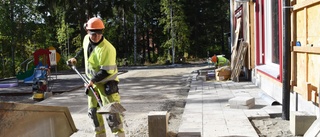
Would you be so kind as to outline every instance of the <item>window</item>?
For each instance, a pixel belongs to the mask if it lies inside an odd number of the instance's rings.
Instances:
[[[266,38],[265,44],[266,58],[265,63],[269,65],[272,65],[279,66],[279,17],[278,0],[266,0],[265,3],[265,16],[266,14],[265,23],[265,40]]]
[[[282,24],[280,19],[281,9],[280,10],[281,1],[275,0],[257,0],[256,3],[256,21],[257,33],[255,39],[256,37],[257,57],[257,70],[265,73],[277,79],[280,79],[280,61],[281,57],[280,56],[281,34],[281,24]]]

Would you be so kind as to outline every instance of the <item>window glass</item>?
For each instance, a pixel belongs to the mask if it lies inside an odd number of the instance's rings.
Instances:
[[[265,16],[266,14],[265,23],[265,43],[266,59],[265,57],[266,64],[275,65],[279,65],[279,17],[278,0],[267,0],[265,4],[266,8],[265,9]]]
[[[271,7],[272,5],[272,39],[273,37],[272,44],[272,50],[271,48],[272,52],[271,52],[272,54],[272,63],[280,64],[279,63],[279,13],[278,4],[278,0],[271,0],[272,4]]]

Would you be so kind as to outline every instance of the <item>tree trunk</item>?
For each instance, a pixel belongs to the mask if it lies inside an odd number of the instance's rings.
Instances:
[[[147,34],[146,40],[147,52],[148,56],[148,60],[151,64],[152,62],[150,54],[150,40],[149,42],[150,37],[149,33],[149,29],[147,27],[146,36]]]

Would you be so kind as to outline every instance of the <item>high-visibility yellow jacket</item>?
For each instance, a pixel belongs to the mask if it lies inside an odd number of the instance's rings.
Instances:
[[[104,70],[108,73],[107,77],[106,77],[99,81],[96,81],[96,85],[98,83],[105,83],[112,80],[119,81],[118,77],[117,76],[118,71],[116,63],[116,50],[111,43],[104,38],[103,39],[98,45],[94,48],[89,57],[88,56],[88,50],[90,41],[89,39],[89,35],[86,35],[83,41],[83,45],[85,64],[85,71],[86,75],[89,79],[93,79],[99,71]]]
[[[217,65],[219,66],[223,66],[231,64],[230,63],[230,61],[226,58],[222,56],[217,56],[217,61],[218,59]]]

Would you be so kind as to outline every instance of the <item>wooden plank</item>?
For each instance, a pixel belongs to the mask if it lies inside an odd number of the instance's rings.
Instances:
[[[238,73],[236,72],[240,70],[237,69],[237,65],[239,62],[239,57],[240,53],[238,53],[242,50],[243,46],[243,42],[241,42],[239,46],[239,49],[235,51],[234,56],[233,63],[233,67],[234,65],[233,69],[231,68],[232,73],[231,74],[230,78],[235,81],[238,81],[238,79],[234,79],[237,77],[235,77],[235,73]],[[233,76],[232,74],[233,72]]]
[[[320,36],[319,23],[317,23],[317,19],[319,19],[320,15],[319,9],[320,7],[320,0],[292,0],[290,5],[293,5],[292,18],[292,27],[291,31],[292,33],[291,38],[293,43],[291,44],[295,45],[296,41],[301,41],[301,47],[293,46],[291,56],[291,65],[292,69],[291,76],[291,86],[299,92],[304,96],[306,100],[314,102],[318,102],[319,100],[320,74],[318,70],[320,53]],[[309,46],[312,44],[314,46]]]
[[[251,32],[250,36],[251,40],[250,38],[250,44],[249,42],[250,48],[250,52],[248,52],[250,62],[249,60],[249,69],[251,69],[255,68],[255,43],[254,45],[255,39],[254,41],[255,35],[255,29],[254,25],[255,13],[254,15],[255,11],[255,7],[253,2],[250,2],[250,34]]]
[[[320,54],[320,47],[308,47],[306,46],[302,47],[298,46],[294,46],[293,49],[294,52],[301,53],[317,54]]]
[[[243,5],[243,12],[242,21],[243,21],[242,25],[243,29],[242,28],[243,36],[243,41],[250,42],[250,11],[249,2],[241,4]],[[243,67],[244,65],[246,69],[248,69],[250,64],[250,54],[247,54],[246,55],[244,58],[244,62]],[[248,46],[248,53],[249,53],[250,49]]]
[[[298,93],[304,98],[305,98],[304,91],[304,90],[299,87],[295,86],[294,85],[293,90]]]
[[[291,5],[296,5],[296,0],[291,0],[290,6]]]
[[[291,30],[291,37],[293,44],[291,45],[297,45],[295,44],[297,40],[297,12],[292,12],[292,20],[291,24],[292,22],[291,27],[292,25]]]
[[[311,86],[311,90],[314,91],[318,91],[318,88],[316,86],[312,85]]]
[[[319,8],[320,10],[320,5],[317,5],[307,8],[307,27],[309,27],[305,29],[307,29],[308,37],[308,44],[311,45],[312,43],[313,47],[320,47],[320,32],[318,19],[320,19],[320,14]]]
[[[238,73],[238,71],[239,71],[237,66],[239,62],[240,57],[239,59],[240,52],[239,54],[240,51],[241,53],[243,46],[243,42],[241,42],[239,46],[239,48],[235,54],[234,62],[234,66],[232,70],[231,68],[232,72],[230,77],[231,79],[232,80],[238,82],[238,78],[237,80],[238,77],[236,77],[236,73]]]
[[[290,84],[293,90],[294,85],[295,86],[297,86],[297,82],[292,80],[291,79]]]
[[[290,50],[292,52],[294,52],[295,42],[293,41],[291,41],[291,45]]]
[[[308,98],[307,89],[304,87],[299,87],[295,86],[294,89],[295,92],[299,93],[302,97],[303,99],[308,100]]]
[[[318,84],[318,90],[317,91],[318,95],[317,93],[318,97],[318,106],[320,109],[320,101],[319,103],[320,99],[320,95],[319,97],[320,91],[320,73],[318,71],[318,79],[319,77]]]
[[[303,13],[304,11],[305,21],[304,19],[305,24],[303,25],[305,25],[304,30],[305,28],[305,37],[304,41],[306,42],[306,45],[309,44],[308,39],[308,28],[307,30],[308,26],[308,20],[307,22],[308,18],[307,10],[305,7],[304,9]]]
[[[234,60],[236,56],[237,52],[238,41],[239,33],[241,26],[241,17],[237,19],[237,21],[235,33],[236,34],[233,44],[231,58],[231,69],[233,69],[235,62]]]
[[[303,86],[301,87],[294,86],[293,89],[294,91],[300,94],[301,94],[302,97],[307,100],[310,101],[312,96],[311,94],[312,92],[312,87],[311,83],[305,82],[301,85]]]
[[[295,52],[291,52],[291,81],[294,81],[294,83],[291,83],[291,86],[296,86],[297,76],[297,53]]]
[[[296,28],[296,36],[295,34],[296,41],[294,42],[299,41],[300,41],[302,45],[306,45],[305,36],[306,32],[305,23],[306,22],[305,19],[305,14],[303,10],[302,11],[298,11],[294,14],[296,14],[296,18],[295,22],[297,27]]]
[[[148,125],[149,137],[167,137],[168,127],[169,113],[168,115],[167,111],[150,111],[148,115]]]
[[[308,64],[309,60],[308,55],[309,54],[305,53],[305,62],[306,60],[305,68],[306,72],[305,70],[305,78],[307,82],[308,80],[308,74],[309,70],[307,69],[309,69]]]
[[[307,100],[310,101],[311,101],[311,99],[312,87],[311,83],[306,83],[306,85],[307,91],[306,89],[307,95]]]
[[[306,81],[311,83],[313,85],[317,85],[318,81],[318,77],[317,73],[319,72],[319,58],[320,56],[315,54],[308,54],[308,65],[307,63],[308,69],[308,79]],[[312,90],[315,91],[317,91],[313,89],[315,89],[313,86]]]
[[[231,80],[238,82],[239,81],[239,77],[241,70],[242,65],[243,67],[245,57],[247,52],[247,48],[249,47],[249,43],[245,42],[241,42],[238,53],[237,57],[238,61],[236,63],[234,67],[234,69],[232,69],[231,78]]]
[[[311,93],[311,101],[315,103],[317,103],[317,99],[318,95],[316,91],[312,90]]]
[[[304,84],[307,80],[305,75],[306,67],[305,68],[306,63],[305,58],[306,60],[305,56],[305,53],[298,53],[297,56],[297,63],[298,63],[296,67],[297,69],[297,86],[300,87],[300,88],[304,86],[303,82]]]
[[[318,92],[318,88],[316,86],[312,85],[311,86],[311,101],[315,103],[318,103],[317,99],[318,95],[317,90]]]
[[[304,8],[309,7],[316,4],[320,3],[320,1],[318,0],[306,0],[293,6],[293,10],[295,11],[300,10]]]
[[[300,94],[301,94],[303,98],[309,101],[311,100],[311,97],[312,87],[311,83],[307,82],[304,82],[302,85],[302,87],[298,87],[296,86],[294,87],[294,91],[295,91]]]

